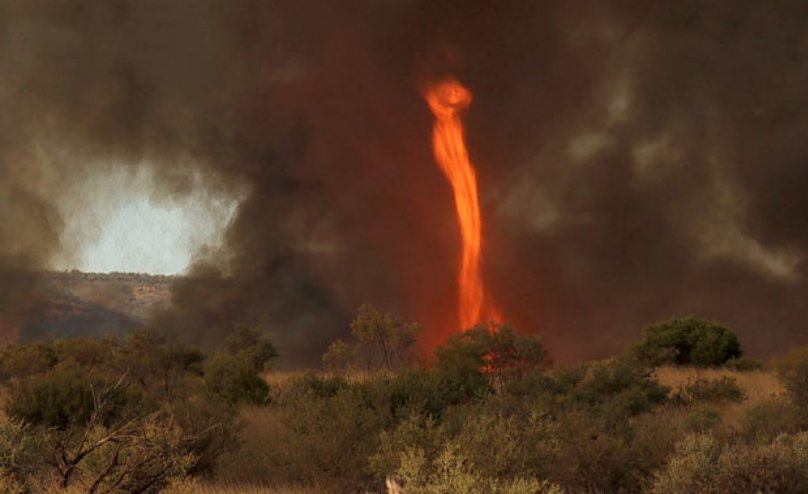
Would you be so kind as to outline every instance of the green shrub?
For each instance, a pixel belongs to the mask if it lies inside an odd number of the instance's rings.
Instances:
[[[747,435],[754,440],[770,440],[783,433],[795,433],[805,428],[806,424],[805,418],[799,407],[789,400],[778,398],[773,398],[763,401],[749,408],[745,413],[743,420],[744,430]]]
[[[697,434],[688,436],[676,446],[675,453],[666,466],[655,474],[651,490],[655,494],[688,494],[696,492],[707,494],[727,494],[760,492],[795,493],[808,492],[808,432],[780,435],[771,442],[757,445],[722,443],[710,434]]]
[[[722,420],[720,413],[711,407],[697,406],[696,408],[690,409],[683,424],[688,431],[693,432],[707,432],[713,430],[721,424]]]
[[[431,462],[419,449],[410,449],[402,452],[402,465],[397,474],[405,483],[406,492],[413,494],[455,494],[459,493],[472,494],[562,494],[562,490],[557,485],[530,477],[508,478],[486,477],[473,468],[454,443],[448,442],[436,459]]]
[[[308,372],[300,376],[293,378],[289,384],[286,394],[289,400],[293,400],[299,397],[306,396],[323,399],[333,397],[342,391],[351,387],[351,385],[343,376],[322,376],[312,372]]]
[[[403,367],[411,363],[411,351],[421,327],[416,323],[406,322],[390,313],[384,312],[369,304],[362,304],[359,308],[357,315],[350,324],[353,343],[347,344],[347,348],[330,347],[327,359],[334,365],[338,359],[347,367],[358,366],[368,371],[376,371],[380,370],[389,371]],[[336,356],[337,351],[342,353]]]
[[[744,356],[734,357],[729,359],[724,363],[724,367],[731,370],[743,372],[763,370],[765,367],[762,362],[755,359]]]
[[[29,477],[37,472],[39,463],[44,452],[41,446],[42,438],[30,426],[14,420],[4,420],[0,425],[0,493],[22,493],[27,491]]]
[[[648,411],[665,402],[669,389],[661,385],[654,379],[651,369],[631,359],[610,359],[584,365],[560,374],[557,382],[552,387],[562,407],[582,409],[603,419],[605,424],[612,426],[619,426],[635,415]]]
[[[191,457],[192,461],[187,467],[188,473],[194,475],[209,475],[213,473],[221,456],[237,450],[241,445],[239,434],[243,427],[237,416],[235,408],[218,400],[211,400],[203,393],[191,395],[182,400],[178,400],[165,404],[163,412],[172,419],[174,424],[183,434],[183,452]]]
[[[297,381],[296,388],[282,395],[279,401],[273,403],[262,411],[274,425],[262,435],[266,446],[257,453],[261,455],[262,481],[275,484],[293,483],[324,486],[328,492],[356,492],[373,486],[373,476],[368,470],[368,458],[378,450],[380,432],[392,425],[389,406],[366,384],[348,384],[341,380],[308,377]]]
[[[377,449],[369,458],[369,471],[381,478],[391,474],[401,468],[402,456],[402,451],[410,449],[417,449],[429,458],[437,457],[446,439],[446,433],[433,417],[416,414],[412,414],[399,422],[393,429],[381,431],[379,437],[379,445]]]
[[[793,400],[803,411],[804,416],[808,419],[808,410],[804,407],[808,400],[808,347],[802,347],[791,351],[786,357],[775,361],[775,368],[781,381],[788,391]]]
[[[631,351],[632,355],[647,364],[654,366],[668,364],[702,366],[721,366],[731,359],[741,357],[741,350],[736,335],[727,328],[716,323],[692,317],[684,317],[646,326],[643,330],[643,340],[634,346]]]
[[[435,370],[439,376],[443,393],[451,403],[457,403],[472,399],[478,399],[493,391],[487,376],[484,371],[486,363],[485,358],[489,351],[489,336],[485,327],[476,327],[463,332],[452,335],[443,346],[436,349],[435,354],[436,363]]]
[[[3,349],[2,354],[0,354],[0,367],[3,379],[15,379],[24,378],[32,375],[46,372],[54,367],[58,361],[56,354],[51,346],[45,343],[31,343],[23,345],[11,345]]]
[[[102,414],[100,421],[108,426],[124,412],[129,397],[123,387],[117,387],[112,379],[96,376],[84,369],[72,366],[54,370],[45,374],[37,374],[18,382],[12,387],[10,398],[6,405],[6,412],[10,417],[28,424],[65,429],[71,426],[87,424],[95,411],[95,399],[102,394],[108,406],[98,412]]]
[[[269,386],[260,375],[257,370],[254,362],[239,355],[221,353],[216,355],[206,362],[204,368],[204,375],[207,388],[215,395],[232,404],[244,403],[256,405],[263,405],[267,403],[269,398]]]
[[[265,337],[260,332],[257,328],[241,325],[237,325],[226,339],[224,343],[225,351],[233,357],[248,361],[253,367],[256,373],[260,373],[268,370],[272,361],[278,357],[278,352],[272,343]]]
[[[481,398],[495,389],[501,392],[519,382],[526,377],[545,370],[549,365],[546,351],[538,337],[517,334],[509,325],[492,323],[485,325],[478,325],[463,332],[451,336],[444,345],[435,351],[436,369],[442,379],[445,392],[453,402],[460,402],[467,399]]]

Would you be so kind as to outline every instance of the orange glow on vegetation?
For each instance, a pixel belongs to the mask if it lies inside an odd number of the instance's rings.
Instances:
[[[454,78],[449,78],[428,87],[425,97],[436,119],[433,131],[433,150],[438,164],[452,186],[457,217],[462,240],[462,254],[458,277],[459,300],[458,305],[458,318],[461,329],[466,329],[485,320],[499,320],[500,318],[495,308],[485,300],[485,291],[481,273],[482,239],[482,221],[479,206],[477,182],[475,170],[469,159],[464,139],[464,132],[460,112],[469,106],[472,100],[472,93]]]

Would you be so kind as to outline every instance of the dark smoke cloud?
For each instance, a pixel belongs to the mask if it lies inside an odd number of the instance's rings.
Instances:
[[[420,96],[422,85],[452,72],[476,94],[466,118],[470,151],[478,170],[486,224],[486,275],[496,301],[519,328],[542,333],[561,361],[620,352],[646,321],[692,312],[732,324],[752,354],[767,356],[808,340],[802,328],[808,295],[803,258],[808,248],[808,151],[803,136],[808,135],[808,7],[800,1],[639,2],[399,1],[0,2],[0,273],[0,309],[7,319],[33,309],[37,270],[78,248],[62,240],[65,218],[82,212],[82,186],[114,166],[149,167],[156,178],[151,194],[157,201],[186,196],[202,181],[209,193],[244,197],[220,252],[208,253],[174,291],[174,308],[154,322],[198,342],[212,342],[237,321],[268,327],[289,361],[312,362],[332,338],[344,333],[352,311],[365,300],[424,323],[425,331],[442,333],[453,327],[458,236],[450,191],[430,154],[431,114]]]

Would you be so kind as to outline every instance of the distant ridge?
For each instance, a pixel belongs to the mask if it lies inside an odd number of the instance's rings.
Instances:
[[[182,276],[158,275],[143,273],[89,273],[73,270],[69,271],[49,271],[41,274],[40,294],[45,298],[41,310],[27,319],[22,332],[23,339],[49,339],[59,337],[106,334],[121,335],[130,329],[147,323],[153,311],[170,306],[171,285]]]
[[[114,281],[144,283],[171,283],[177,279],[182,278],[182,275],[168,275],[130,272],[110,272],[106,273],[86,272],[76,270],[68,271],[46,271],[43,277],[54,279],[97,281]]]

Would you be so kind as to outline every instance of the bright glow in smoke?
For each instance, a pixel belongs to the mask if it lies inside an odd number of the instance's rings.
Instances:
[[[78,201],[74,195],[69,205],[63,204],[71,213],[62,212],[67,224],[61,240],[70,254],[56,261],[53,267],[60,270],[76,269],[87,272],[138,272],[156,274],[181,274],[186,270],[197,255],[205,249],[215,249],[221,245],[223,234],[238,205],[238,200],[231,197],[219,197],[204,188],[199,182],[190,191],[176,197],[163,197],[154,193],[154,179],[148,172],[142,171],[134,173],[118,169],[108,175],[97,177],[85,184],[85,197]]]

